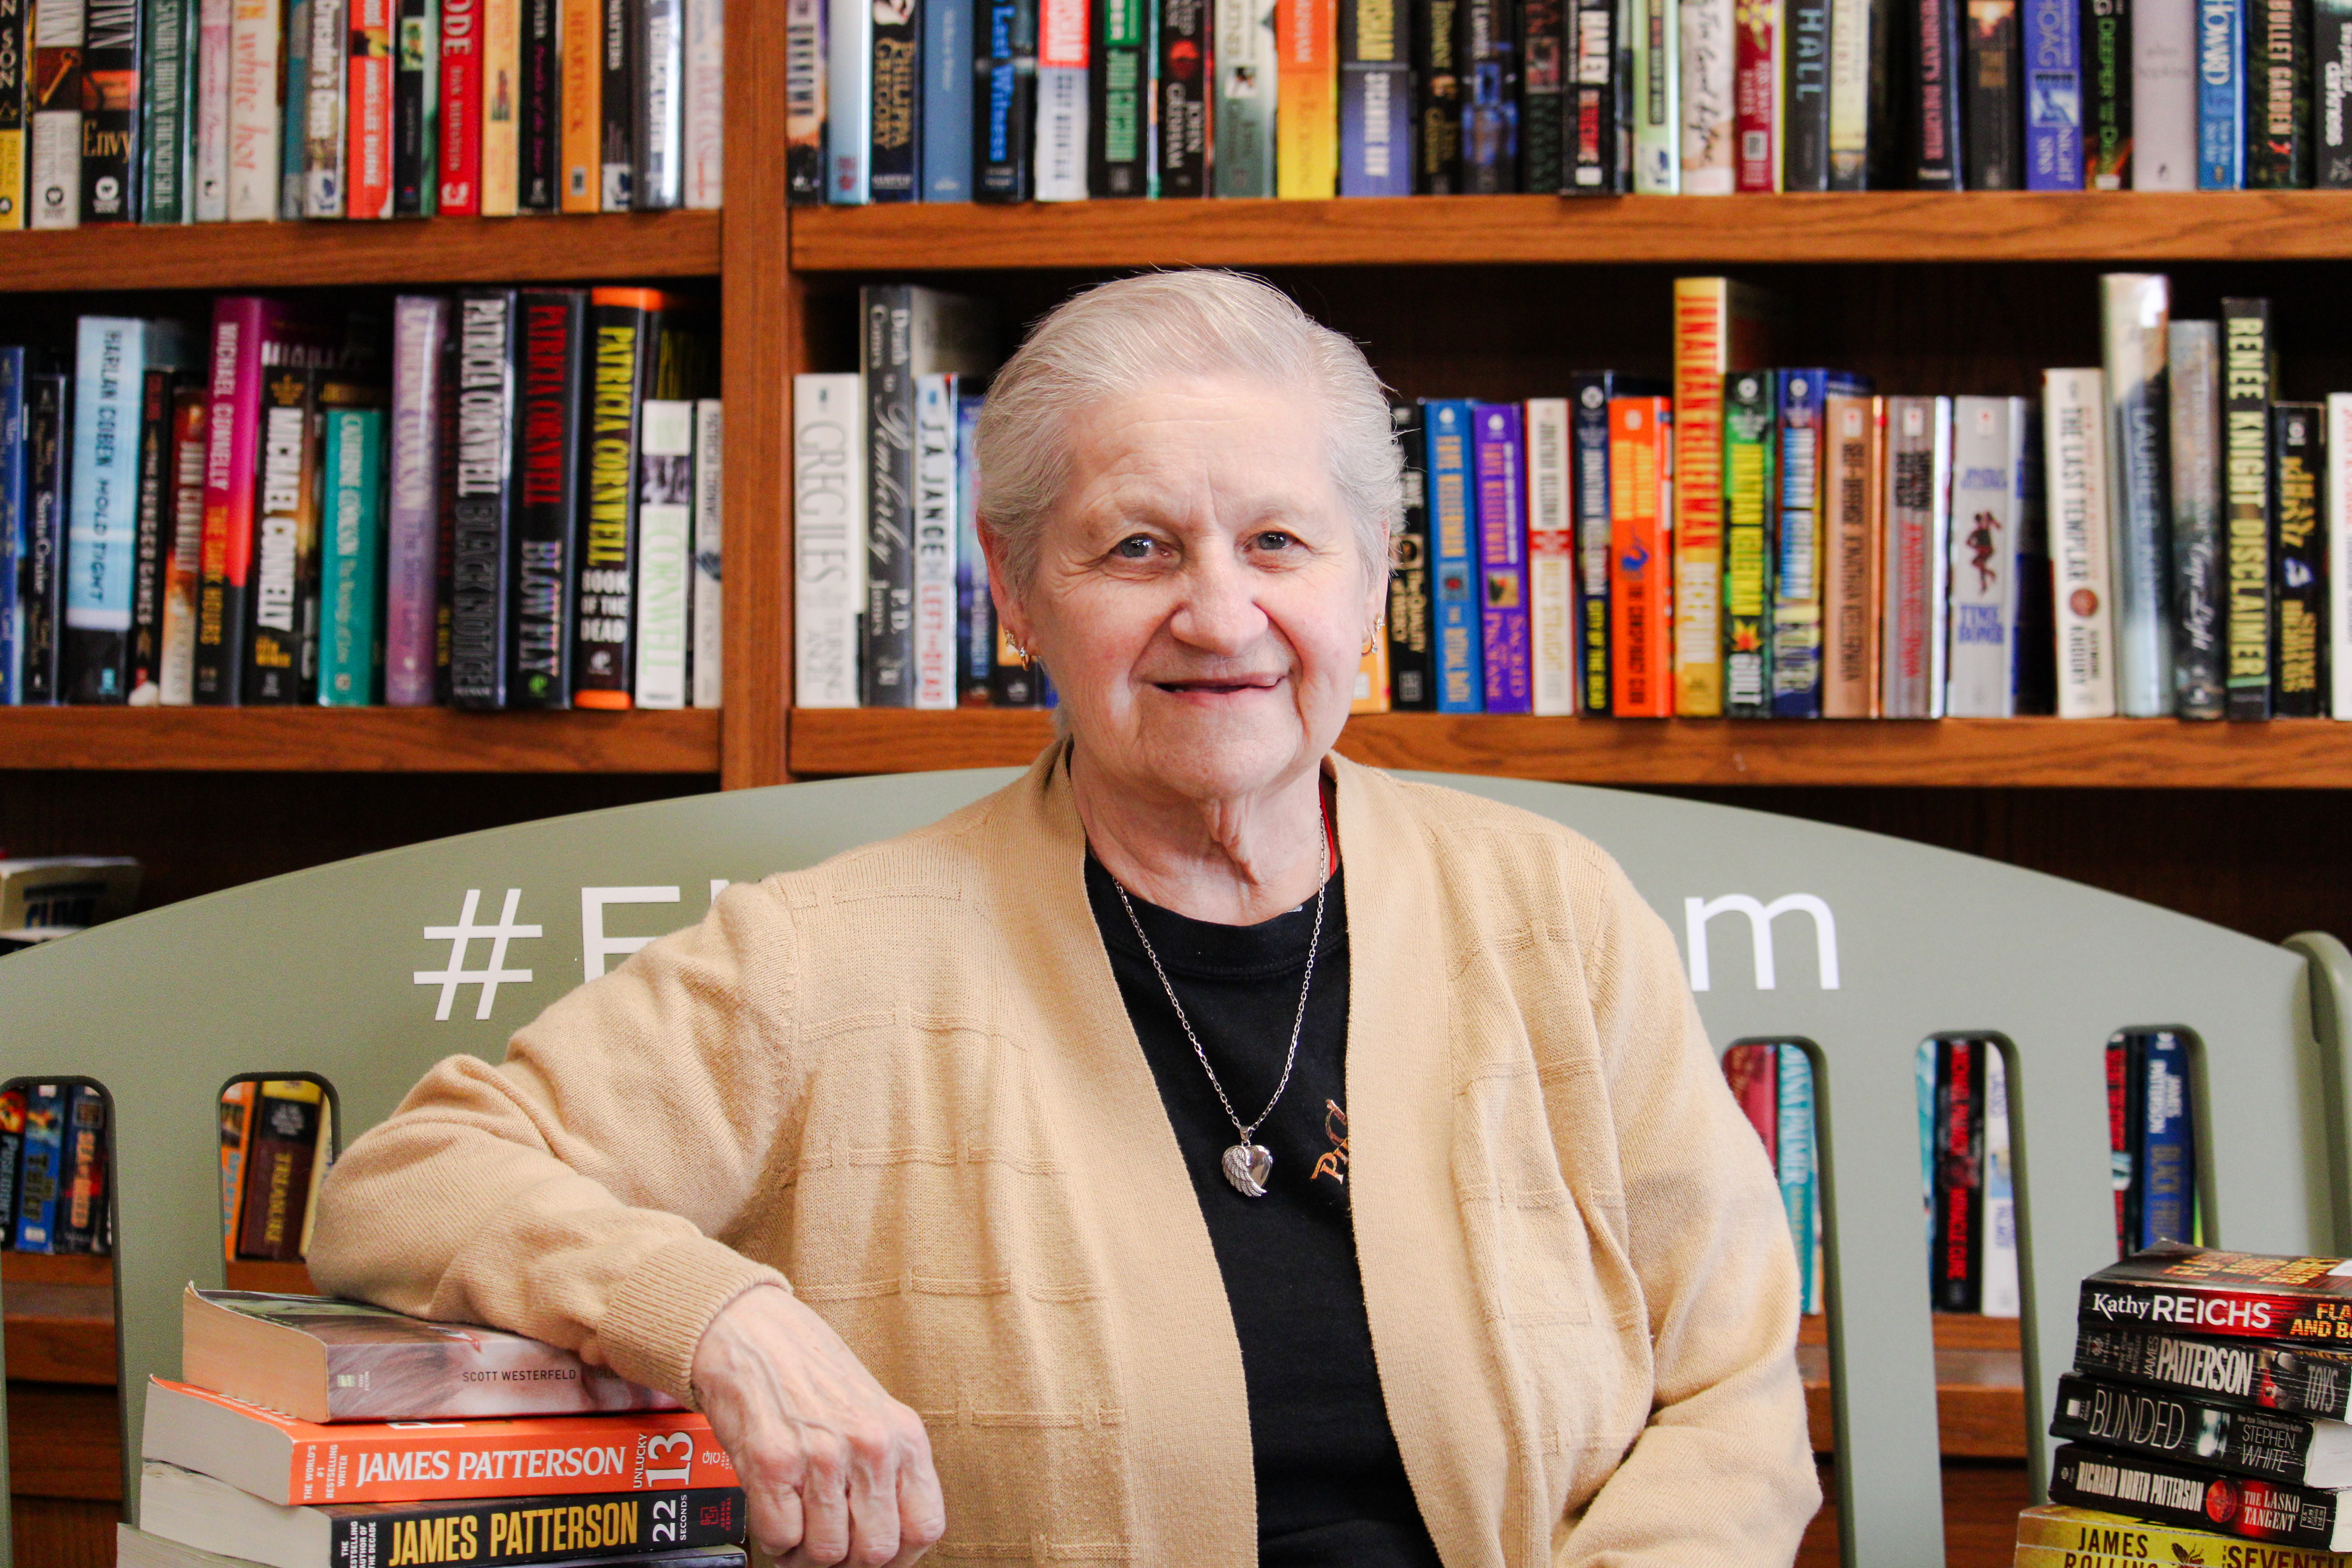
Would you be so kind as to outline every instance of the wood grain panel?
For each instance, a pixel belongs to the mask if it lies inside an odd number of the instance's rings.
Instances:
[[[116,1390],[10,1380],[6,1389],[10,1486],[15,1494],[114,1502],[121,1500],[121,1417]]]
[[[194,289],[387,284],[545,281],[709,276],[719,272],[721,224],[718,212],[357,222],[214,224],[171,226],[113,226],[0,235],[0,291],[16,292],[165,288]]]
[[[2340,788],[2352,784],[2352,727],[2311,721],[2245,725],[2190,724],[2168,721],[1950,720],[1933,722],[1754,722],[1387,714],[1351,719],[1339,742],[1344,753],[1375,765],[1595,784],[1675,785],[1884,785],[2121,787]],[[1024,764],[1046,742],[1051,721],[1037,711],[828,710],[798,711],[793,731],[793,767],[800,774],[843,774]]]
[[[2021,1463],[1947,1462],[1943,1471],[1943,1508],[1947,1568],[2009,1568],[2013,1560],[2017,1515],[2032,1502],[2030,1479]],[[1840,1562],[1833,1469],[1824,1463],[1820,1471],[1825,1503],[1809,1527],[1796,1561],[1797,1568],[1838,1568]]]
[[[18,1496],[12,1500],[13,1544],[16,1560],[28,1568],[114,1568],[120,1508],[115,1504],[70,1500]]]
[[[437,708],[176,708],[18,707],[0,709],[0,769],[53,769],[345,772],[698,773],[716,772],[719,759],[719,712],[701,710],[475,714]]]
[[[1329,201],[1223,200],[1026,205],[911,204],[809,208],[794,224],[792,265],[805,271],[873,271],[950,264],[961,268],[1217,265],[1270,266],[1601,261],[1706,263],[2050,260],[2335,259],[2352,254],[2352,197],[2319,191],[2214,193],[1868,193],[1566,200],[1540,195],[1365,198]]]
[[[42,1285],[112,1288],[113,1273],[110,1258],[87,1255],[56,1255],[16,1252],[0,1250],[0,1279],[8,1286]]]

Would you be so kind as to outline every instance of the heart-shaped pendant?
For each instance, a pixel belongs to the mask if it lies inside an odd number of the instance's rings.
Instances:
[[[1272,1165],[1272,1153],[1264,1146],[1244,1143],[1230,1147],[1224,1152],[1222,1163],[1223,1174],[1232,1185],[1244,1196],[1255,1198],[1265,1195],[1267,1191],[1265,1183]]]

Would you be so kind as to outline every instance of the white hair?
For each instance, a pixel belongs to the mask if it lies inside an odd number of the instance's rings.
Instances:
[[[1024,590],[1034,576],[1043,523],[1058,501],[1070,469],[1069,427],[1088,406],[1171,377],[1198,374],[1236,374],[1298,394],[1320,412],[1332,481],[1352,521],[1369,576],[1385,577],[1402,510],[1402,466],[1384,388],[1355,342],[1311,319],[1288,297],[1262,279],[1223,269],[1147,273],[1102,284],[1076,295],[1039,321],[993,382],[980,416],[976,442],[982,524],[1002,542],[1014,590]]]

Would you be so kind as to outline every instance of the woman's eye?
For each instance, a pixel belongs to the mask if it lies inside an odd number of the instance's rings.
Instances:
[[[1131,561],[1142,561],[1150,558],[1154,549],[1154,542],[1149,536],[1137,535],[1122,540],[1114,549],[1114,554],[1119,558]]]
[[[1267,530],[1258,533],[1255,538],[1256,548],[1266,551],[1276,552],[1286,549],[1295,542],[1292,535],[1278,530]]]

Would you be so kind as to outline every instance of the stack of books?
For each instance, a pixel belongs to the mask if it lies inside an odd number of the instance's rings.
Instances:
[[[684,1568],[743,1568],[745,1505],[732,1465],[702,1417],[567,1352],[518,1335],[471,1325],[424,1321],[360,1302],[190,1289],[184,1298],[184,1382],[152,1381],[142,1436],[140,1527],[121,1526],[119,1563],[137,1568],[261,1563],[277,1568],[345,1568],[351,1564],[658,1564]]]
[[[2019,1564],[2057,1564],[2084,1548],[2126,1562],[2158,1557],[2169,1532],[2199,1533],[2174,1562],[2252,1561],[2231,1544],[2251,1541],[2320,1553],[2352,1551],[2352,1527],[2343,1510],[2352,1481],[2352,1425],[2346,1420],[2352,1386],[2352,1261],[2216,1251],[2169,1242],[2136,1254],[2083,1280],[2074,1370],[2060,1380],[2052,1435],[2066,1440],[2051,1459],[2050,1499],[2072,1511],[2030,1510],[2021,1524]]]

